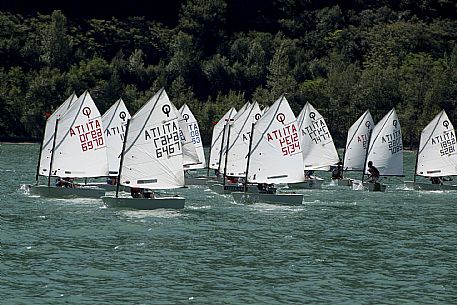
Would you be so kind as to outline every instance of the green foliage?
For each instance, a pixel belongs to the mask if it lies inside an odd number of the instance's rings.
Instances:
[[[455,123],[457,100],[457,22],[450,11],[454,7],[452,1],[358,1],[339,6],[324,2],[281,0],[270,2],[257,0],[241,5],[246,11],[240,11],[240,2],[220,0],[190,0],[184,2],[176,16],[177,24],[166,26],[145,16],[77,19],[67,19],[61,11],[55,11],[50,15],[22,16],[0,11],[0,136],[40,138],[46,112],[53,112],[73,90],[78,94],[89,89],[102,113],[121,96],[133,114],[160,88],[164,87],[177,107],[187,103],[200,122],[202,132],[207,145],[214,123],[231,107],[239,107],[250,100],[269,106],[284,92],[297,115],[307,101],[312,103],[328,120],[334,138],[340,146],[344,145],[347,129],[362,112],[369,108],[377,121],[393,107],[397,107],[406,140],[417,141],[416,135],[439,110],[444,109]]]
[[[51,25],[46,26],[42,34],[41,44],[42,48],[42,53],[40,57],[43,62],[50,67],[64,69],[68,64],[68,56],[71,50],[71,47],[69,39],[66,34],[66,18],[61,11],[53,11],[51,18]]]

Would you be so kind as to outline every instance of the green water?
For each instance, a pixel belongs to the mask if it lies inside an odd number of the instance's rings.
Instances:
[[[61,200],[26,196],[20,188],[21,184],[34,182],[38,145],[0,144],[0,298],[1,304],[455,304],[457,299],[457,217],[456,192],[420,192],[405,190],[401,178],[389,178],[387,193],[370,193],[325,185],[322,190],[304,191],[303,206],[287,207],[264,204],[245,205],[235,204],[230,196],[220,196],[203,187],[193,187],[177,191],[186,198],[186,208],[181,211],[134,211],[105,208],[101,200],[89,199]],[[414,154],[405,152],[405,179],[410,180],[413,169]]]

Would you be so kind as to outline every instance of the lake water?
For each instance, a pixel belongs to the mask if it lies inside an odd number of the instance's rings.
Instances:
[[[372,193],[324,185],[322,190],[302,191],[304,197],[303,206],[291,207],[264,204],[244,205],[234,203],[231,197],[219,195],[204,187],[192,187],[175,191],[186,197],[186,208],[180,211],[140,211],[105,208],[101,200],[89,199],[61,200],[26,196],[20,188],[21,184],[34,182],[39,145],[25,144],[0,144],[0,298],[0,304],[317,304],[455,304],[457,300],[457,215],[456,192],[421,192],[406,190],[402,185],[403,178],[389,178],[387,193]],[[414,153],[405,152],[405,179],[411,180],[415,157]]]

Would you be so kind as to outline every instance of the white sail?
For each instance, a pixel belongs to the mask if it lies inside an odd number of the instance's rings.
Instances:
[[[250,137],[252,126],[261,116],[261,110],[257,102],[255,102],[248,108],[230,124],[230,128],[229,145],[227,149],[228,153],[227,155],[223,151],[221,162],[221,172],[224,173],[225,160],[227,157],[227,165],[226,176],[243,177],[246,175],[247,158],[249,147]]]
[[[445,111],[443,110],[424,128],[421,134],[417,163],[417,168],[416,173],[421,176],[434,177],[457,175],[457,156],[455,130]]]
[[[339,162],[339,157],[332,138],[326,123],[322,116],[310,103],[306,103],[299,115],[298,125],[301,132],[301,137],[303,153],[304,167],[305,170],[329,170],[330,166]]]
[[[126,186],[153,189],[167,189],[180,187],[184,186],[184,177],[181,142],[180,142],[178,118],[164,89],[162,88],[131,118],[128,129],[120,178],[120,183]]]
[[[303,160],[299,131],[295,117],[286,99],[283,95],[269,108],[255,124],[252,137],[252,142],[248,172],[248,181],[254,183],[294,183],[304,181]]]
[[[227,111],[224,115],[213,128],[212,139],[212,143],[210,149],[209,168],[215,169],[219,169],[220,153],[223,145],[222,141],[227,139],[226,135],[227,131],[226,125],[233,120],[233,118],[237,112],[235,108],[232,107],[229,111]]]
[[[179,111],[182,116],[185,120],[187,124],[188,131],[190,135],[192,143],[195,147],[199,160],[197,164],[191,164],[185,169],[195,169],[204,168],[206,164],[202,141],[198,123],[195,117],[188,106],[184,104]]]
[[[380,175],[389,176],[403,176],[403,148],[401,128],[395,109],[392,109],[374,128],[371,135],[366,162],[372,161],[374,166],[379,170]],[[368,166],[366,166],[366,173],[368,173]]]
[[[201,165],[197,151],[195,145],[193,144],[191,136],[189,132],[187,123],[185,119],[177,109],[172,102],[172,107],[175,112],[178,118],[179,131],[181,143],[183,158],[183,169],[190,169],[190,166],[199,166]]]
[[[233,119],[234,120],[238,119],[238,117],[242,115],[246,110],[250,108],[251,104],[250,102],[246,102],[239,110],[238,112],[234,114]]]
[[[367,148],[368,148],[370,133],[374,126],[374,122],[369,110],[368,110],[363,113],[353,125],[349,128],[348,133],[345,151],[344,160],[344,169],[352,171],[363,171],[365,162]]]
[[[62,114],[57,127],[55,152],[54,152],[51,172],[53,176],[64,177],[95,177],[108,176],[107,148],[102,125],[101,117],[99,111],[89,93],[86,91],[73,103],[72,103],[66,112]]]
[[[102,124],[104,131],[106,141],[108,158],[108,162],[109,176],[117,176],[120,164],[120,159],[123,143],[126,125],[128,120],[131,117],[127,108],[122,99],[119,99],[106,111],[102,117]]]
[[[71,96],[66,99],[64,103],[59,106],[51,115],[46,122],[41,149],[39,171],[39,175],[49,176],[49,174],[52,149],[54,138],[56,120],[60,118],[63,113],[67,111],[71,104],[75,102],[78,98],[74,92]]]

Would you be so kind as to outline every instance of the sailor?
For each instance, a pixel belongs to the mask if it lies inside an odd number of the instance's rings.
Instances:
[[[332,179],[337,180],[337,179],[341,179],[343,178],[342,171],[342,163],[340,160],[337,164],[337,166],[333,169],[332,174]]]
[[[430,180],[432,184],[438,184],[436,185],[441,184],[442,184],[442,181],[440,177],[430,177]]]
[[[56,186],[59,187],[63,187],[74,188],[75,186],[74,182],[74,178],[71,178],[67,177],[63,178],[59,177],[56,181]]]
[[[117,183],[117,177],[108,177],[107,182],[108,185],[116,185]]]
[[[366,182],[375,183],[378,181],[380,174],[378,169],[374,166],[373,165],[372,161],[369,161],[368,164],[368,173],[369,171],[368,181]]]
[[[312,179],[312,175],[314,174],[314,170],[305,170],[305,179]]]
[[[130,187],[131,192],[131,196],[134,198],[144,198],[143,190],[142,188]]]

